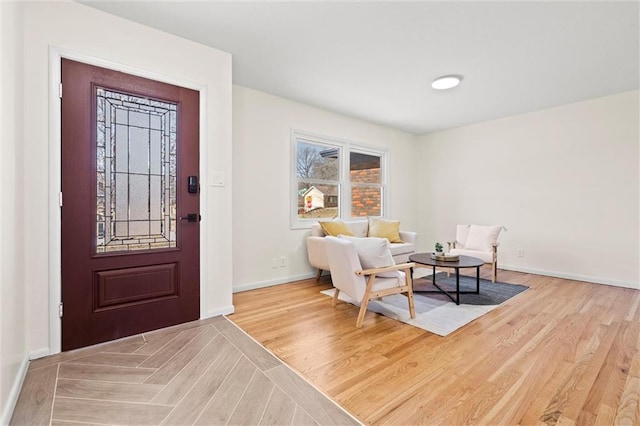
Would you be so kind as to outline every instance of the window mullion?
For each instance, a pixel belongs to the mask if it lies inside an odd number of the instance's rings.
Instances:
[[[341,174],[340,178],[342,183],[341,201],[342,209],[342,217],[346,219],[351,217],[351,186],[349,170],[350,166],[349,158],[350,150],[349,144],[346,144],[341,151]]]

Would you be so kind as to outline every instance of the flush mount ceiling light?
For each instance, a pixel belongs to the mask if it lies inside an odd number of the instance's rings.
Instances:
[[[438,90],[444,90],[453,88],[459,85],[463,78],[461,75],[445,75],[447,76],[442,76],[435,79],[432,83],[432,88]]]

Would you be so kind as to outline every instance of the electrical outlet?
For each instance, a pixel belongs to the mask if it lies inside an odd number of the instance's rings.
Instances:
[[[282,268],[286,267],[286,258],[287,257],[283,256],[281,257],[280,258],[280,267]]]
[[[272,257],[272,268],[274,268],[274,269],[278,267],[278,259],[274,257],[273,259]]]
[[[518,249],[517,252],[517,256],[520,257],[524,257],[524,249]]]

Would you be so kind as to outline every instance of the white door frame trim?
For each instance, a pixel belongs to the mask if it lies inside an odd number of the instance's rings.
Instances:
[[[200,187],[205,189],[207,180],[207,143],[206,110],[207,86],[201,83],[185,80],[143,69],[133,67],[55,46],[49,46],[49,170],[48,174],[49,184],[48,216],[49,240],[48,248],[49,256],[48,274],[49,278],[49,355],[61,352],[61,320],[58,313],[61,300],[61,211],[59,206],[61,187],[61,104],[59,96],[59,90],[61,79],[61,60],[64,58],[93,65],[200,91],[199,158]],[[206,234],[207,222],[204,218],[200,224],[200,318],[206,317],[208,263],[204,261],[207,257]],[[200,205],[201,215],[206,219],[207,191],[200,191]]]

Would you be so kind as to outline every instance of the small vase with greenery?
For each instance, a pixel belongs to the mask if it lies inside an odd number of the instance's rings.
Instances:
[[[435,248],[436,254],[441,255],[443,254],[443,246],[438,242],[435,243]]]

